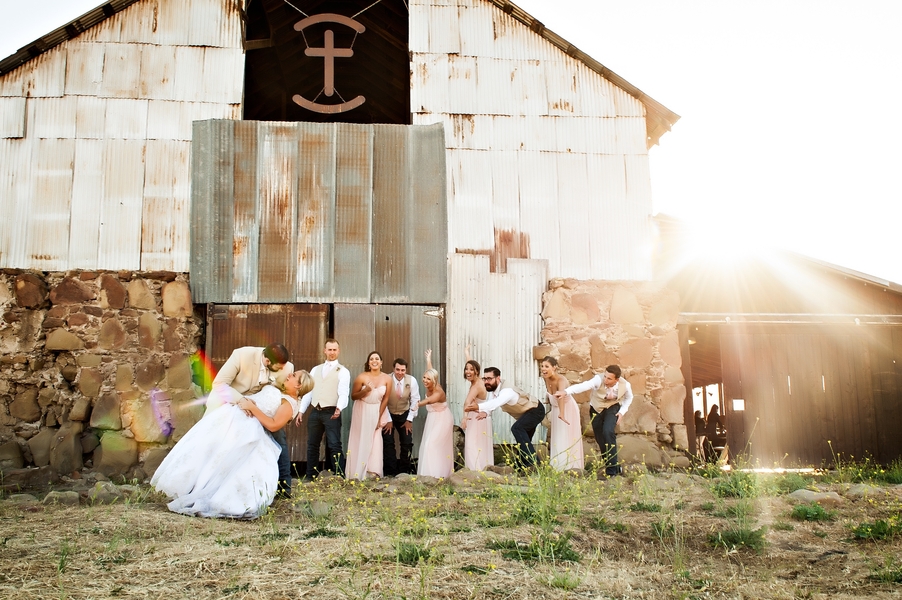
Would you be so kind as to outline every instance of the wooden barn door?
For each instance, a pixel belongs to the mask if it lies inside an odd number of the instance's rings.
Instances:
[[[222,305],[210,304],[208,308],[206,350],[214,368],[218,371],[235,348],[246,346],[264,346],[276,342],[282,342],[288,349],[295,368],[308,370],[322,362],[322,349],[328,334],[330,306],[326,304],[270,304]],[[307,435],[305,426],[297,427],[292,422],[287,427],[287,437],[292,461],[301,462],[306,460]]]

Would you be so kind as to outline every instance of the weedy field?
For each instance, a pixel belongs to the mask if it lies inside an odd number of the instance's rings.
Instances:
[[[164,499],[144,485],[129,486],[125,497],[103,505],[83,499],[76,507],[42,502],[44,492],[7,496],[0,505],[0,598],[350,598],[354,599],[471,598],[513,599],[558,598],[899,598],[902,591],[902,463],[888,469],[857,464],[822,473],[761,474],[704,467],[692,472],[634,473],[608,480],[542,469],[528,476],[457,472],[447,482],[406,476],[360,483],[333,478],[297,485],[292,501],[279,501],[256,521],[197,519],[169,513]]]

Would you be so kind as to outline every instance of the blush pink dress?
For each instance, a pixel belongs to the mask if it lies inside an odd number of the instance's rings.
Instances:
[[[387,423],[386,417],[387,411],[380,415],[379,408],[386,386],[381,386],[371,390],[364,398],[354,401],[348,444],[346,467],[346,478],[351,479],[365,480],[369,472],[381,477],[383,473],[383,446],[381,430],[376,428]]]
[[[448,478],[453,471],[454,458],[453,435],[453,418],[446,402],[427,404],[427,417],[419,449],[417,475],[439,478]]]
[[[477,411],[465,412],[466,423],[464,423],[465,435],[465,443],[464,456],[466,468],[475,471],[482,471],[488,466],[494,465],[493,432],[491,414],[482,420],[476,419]]]
[[[579,409],[573,397],[569,395],[559,401],[553,394],[546,394],[551,404],[550,423],[550,464],[555,470],[584,469],[584,453]],[[560,419],[561,414],[569,424]]]

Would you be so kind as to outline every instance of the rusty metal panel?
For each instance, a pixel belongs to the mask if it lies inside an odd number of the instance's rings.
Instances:
[[[335,211],[333,281],[332,297],[339,302],[367,302],[372,294],[372,271],[374,243],[381,237],[382,231],[376,225],[380,210],[374,203],[374,170],[378,168],[374,161],[374,142],[377,130],[371,127],[363,128],[336,123],[335,166]],[[316,252],[305,245],[303,253]],[[299,264],[305,260],[299,247]],[[302,230],[306,224],[299,220]]]
[[[195,302],[230,301],[233,287],[232,250],[233,237],[234,167],[233,157],[234,137],[233,123],[220,121],[199,121],[194,123],[191,162],[192,177],[190,267],[192,296]]]
[[[239,2],[224,2],[220,0],[192,0],[186,12],[190,11],[190,27],[188,41],[189,45],[200,46],[242,48],[242,17],[243,8]]]
[[[77,138],[86,139],[103,139],[105,134],[106,108],[106,99],[89,96],[76,96],[75,130]]]
[[[98,262],[98,269],[140,269],[141,224],[143,191],[144,156],[145,142],[141,140],[105,140],[103,152],[104,186],[100,206],[102,218]]]
[[[204,54],[204,61],[203,65],[204,73],[202,92],[202,97],[205,102],[218,103],[239,103],[243,102],[244,80],[244,52],[240,45],[236,48],[206,48]]]
[[[582,101],[580,115],[594,117],[614,117],[617,113],[612,93],[613,86],[598,73],[583,64],[577,64],[577,83]]]
[[[561,268],[560,277],[573,277],[579,279],[592,279],[589,260],[589,237],[603,232],[593,231],[589,224],[591,210],[601,211],[603,208],[590,203],[590,191],[588,185],[586,155],[571,155],[559,153],[555,155],[557,164],[558,199],[567,199],[567,210],[560,210],[561,242]]]
[[[646,107],[641,101],[630,94],[626,91],[610,82],[606,82],[610,90],[609,95],[613,98],[617,116],[638,117],[642,117],[644,122],[646,114]]]
[[[30,267],[50,271],[58,271],[67,269],[68,254],[70,199],[72,187],[72,165],[74,161],[75,140],[39,139],[34,141],[32,146],[33,182],[27,241],[26,258]]]
[[[233,218],[234,230],[232,242],[233,275],[232,300],[239,302],[255,302],[258,297],[258,281],[256,271],[259,260],[259,244],[260,232],[256,222],[260,213],[258,190],[257,157],[258,153],[258,122],[236,121],[234,125],[234,214]]]
[[[201,47],[180,46],[176,48],[176,64],[172,99],[185,101],[198,102],[203,102],[203,72],[205,48]]]
[[[458,6],[460,39],[460,54],[466,56],[494,56],[495,43],[493,17],[494,7],[488,4],[481,4],[474,6]],[[413,30],[413,7],[411,17],[411,30]],[[418,51],[411,47],[411,51]],[[435,52],[434,48],[428,51]]]
[[[76,137],[76,108],[77,98],[73,96],[65,96],[58,98],[33,98],[29,100],[31,111],[29,120],[28,135],[40,138],[67,138],[72,139]]]
[[[8,216],[0,220],[0,265],[7,267],[24,266],[23,255],[25,232],[27,225],[29,189],[24,188],[25,183],[29,183],[30,174],[31,140],[16,140],[0,139],[0,214]]]
[[[449,244],[450,249],[484,250],[492,249],[494,242],[494,232],[490,221],[482,216],[491,206],[492,175],[490,153],[480,151],[448,150],[450,180],[449,185],[453,191],[453,196],[449,196],[449,224],[451,237]]]
[[[141,62],[142,47],[138,45],[112,43],[105,44],[104,53],[103,80],[101,84],[100,95],[105,97],[124,98],[132,98],[139,86],[140,80],[140,68],[136,68]]]
[[[0,76],[0,97],[24,97],[25,93],[25,83],[29,74],[28,70],[19,68]]]
[[[157,29],[155,43],[166,46],[187,46],[189,42],[189,34],[192,24],[186,13],[186,3],[175,0],[158,0]]]
[[[75,152],[71,204],[71,230],[78,233],[69,237],[69,268],[78,269],[94,269],[98,263],[101,222],[102,216],[99,207],[99,199],[103,196],[104,158],[104,141],[97,139],[78,139],[75,143]]]
[[[259,227],[259,260],[253,268],[257,276],[261,299],[270,302],[287,302],[295,300],[297,287],[297,239],[294,226],[298,221],[298,182],[295,176],[299,165],[298,158],[297,127],[292,123],[262,122],[258,126],[258,143]],[[254,273],[236,274],[236,277],[244,276],[251,277]]]
[[[89,43],[70,41],[64,45],[67,55],[65,90],[66,95],[87,95],[96,96],[100,94],[103,77],[104,53],[105,45],[98,43]]]
[[[110,98],[106,100],[105,123],[105,139],[147,140],[147,124],[148,100]]]
[[[458,8],[454,6],[433,6],[421,7],[421,15],[425,12],[426,20],[428,24],[429,52],[441,54],[460,54],[460,37]],[[420,27],[425,23],[419,22]]]
[[[140,76],[138,92],[140,98],[155,100],[173,100],[176,92],[174,87],[176,68],[176,48],[172,46],[145,45],[141,57]]]
[[[424,53],[429,52],[429,6],[421,3],[409,2],[409,31],[408,48],[411,53]]]
[[[590,249],[588,257],[593,276],[600,279],[615,280],[627,280],[633,278],[627,276],[630,272],[626,259],[628,254],[625,250],[638,242],[629,236],[626,230],[633,217],[629,212],[626,196],[626,182],[625,169],[622,155],[588,155],[587,160],[588,186],[594,196],[590,204],[589,225],[596,234],[590,235],[588,240]]]
[[[334,256],[336,243],[335,222],[335,126],[309,123],[298,123],[297,153],[301,159],[298,163],[296,178],[298,205],[297,238],[297,288],[295,293],[299,299],[327,298],[331,296],[334,288]]]
[[[479,96],[485,86],[481,86],[479,80],[487,70],[490,59],[452,55],[435,55],[434,65],[438,69],[429,79],[427,88],[419,93],[426,95],[428,112],[446,112],[458,114],[493,114],[483,109],[484,100]],[[447,91],[445,91],[443,82],[439,81],[442,77],[442,67],[447,70]],[[448,106],[447,111],[440,110],[444,104]]]
[[[179,181],[186,179],[187,174],[184,165],[188,163],[190,152],[190,143],[170,140],[147,140],[142,224],[141,258],[141,270],[188,270],[187,243],[187,186],[179,185]]]
[[[411,168],[407,127],[383,125],[375,127],[373,160],[374,170],[383,175],[374,181],[373,202],[373,295],[376,302],[400,302],[409,301],[407,294],[410,289],[409,268],[410,252],[408,227],[409,219],[421,218],[417,210],[413,209],[410,195],[411,191],[408,179]]]
[[[447,367],[449,373],[447,386],[449,405],[459,423],[462,413],[462,404],[467,392],[468,385],[462,376],[465,360],[464,349],[471,344],[471,354],[483,367],[494,366],[502,370],[502,378],[506,385],[514,384],[539,397],[542,393],[536,365],[531,349],[541,341],[541,297],[547,285],[548,275],[546,261],[509,259],[507,273],[490,273],[488,256],[452,254],[449,270],[449,299],[446,307]],[[492,416],[496,443],[514,441],[509,429],[512,423],[508,416],[498,411]],[[536,439],[544,439],[544,433],[539,431]]]
[[[59,97],[64,95],[66,71],[66,53],[63,48],[57,47],[37,57],[31,61],[28,68],[19,70],[26,71],[24,89],[28,97]]]
[[[10,97],[6,98],[0,98],[0,138],[23,138],[25,135],[26,111],[26,99],[23,97]]]
[[[551,276],[560,272],[561,246],[567,238],[560,230],[560,211],[558,207],[558,189],[556,161],[550,160],[551,155],[547,153],[522,151],[517,153],[517,169],[520,192],[519,196],[521,213],[520,218],[521,232],[529,238],[530,256],[545,258],[548,262],[548,269]]]
[[[638,117],[619,117],[614,120],[619,151],[624,154],[646,156],[648,151],[645,143],[646,137],[646,128],[645,119]]]

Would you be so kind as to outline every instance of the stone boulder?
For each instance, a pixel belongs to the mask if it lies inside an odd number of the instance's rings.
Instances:
[[[157,469],[165,458],[170,453],[170,448],[154,448],[147,452],[143,464],[143,468],[148,477],[152,477]]]
[[[156,404],[149,398],[142,396],[129,401],[123,405],[123,409],[129,414],[131,431],[136,441],[142,443],[165,443],[172,428],[169,420],[160,417],[164,416],[157,413]]]
[[[95,459],[94,464],[95,470],[107,476],[125,474],[138,462],[138,443],[133,439],[127,438],[116,432],[108,432],[102,435],[100,448],[94,452]]]
[[[74,491],[55,491],[55,490],[48,493],[43,499],[42,504],[47,505],[57,505],[78,506],[80,503],[80,496],[78,492]]]
[[[647,438],[639,436],[623,435],[617,435],[617,443],[619,447],[618,454],[619,460],[625,464],[642,464],[651,469],[660,469],[669,463],[669,459],[663,452],[654,442]]]
[[[786,497],[797,502],[809,504],[816,503],[822,506],[827,506],[834,507],[839,506],[843,503],[843,499],[837,492],[816,492],[805,489],[801,489],[793,492]]]
[[[29,273],[25,273],[17,276],[15,280],[15,293],[18,306],[28,309],[34,309],[39,307],[46,301],[48,292],[47,287],[43,279]]]
[[[50,466],[58,473],[67,475],[79,470],[83,467],[81,437],[83,429],[83,424],[79,422],[69,422],[58,430],[50,451]]]
[[[110,504],[122,501],[125,497],[124,493],[114,484],[108,481],[98,481],[93,488],[89,491],[87,499],[90,504]]]
[[[89,398],[94,398],[98,397],[103,381],[103,377],[101,373],[98,369],[89,368],[85,368],[80,371],[78,382],[78,388],[82,395]]]
[[[101,327],[98,342],[99,347],[105,350],[115,350],[120,348],[127,342],[127,337],[125,329],[121,322],[116,318],[112,318],[105,321]]]
[[[113,392],[102,395],[95,405],[90,418],[90,427],[95,429],[118,430],[122,428],[119,394]]]
[[[165,373],[164,367],[158,358],[152,357],[139,365],[135,373],[135,381],[137,386],[143,391],[148,392],[157,387],[157,385],[162,379]]]
[[[9,406],[9,413],[12,417],[21,421],[30,422],[35,422],[40,420],[42,412],[38,403],[38,389],[33,387],[25,390],[16,395],[14,400]]]
[[[666,335],[660,340],[659,347],[659,353],[662,360],[668,365],[678,367],[682,366],[682,357],[680,349],[678,331],[672,331]]]
[[[93,300],[95,297],[94,291],[88,285],[81,281],[72,277],[66,277],[50,292],[50,300],[55,305],[64,305],[79,304]]]
[[[139,343],[143,348],[153,349],[156,345],[160,337],[162,330],[162,324],[156,315],[152,312],[145,312],[139,317],[138,328],[138,337]]]
[[[44,428],[31,438],[27,442],[32,455],[32,459],[35,465],[39,467],[50,465],[50,452],[56,438],[58,430],[51,428]]]
[[[70,332],[60,328],[52,331],[47,334],[45,344],[45,349],[49,351],[70,351],[83,349],[85,346],[84,342],[76,335]]]
[[[175,318],[186,318],[193,316],[193,305],[189,285],[184,281],[173,281],[164,285],[161,292],[164,316]]]
[[[179,354],[174,354],[170,359],[169,367],[166,371],[166,381],[167,385],[170,390],[186,390],[192,388],[192,373],[190,361],[185,355]]]
[[[658,422],[660,418],[659,410],[652,403],[647,401],[644,396],[635,395],[629,409],[622,419],[617,431],[628,433],[643,433],[648,434],[656,432]]]
[[[156,309],[156,300],[145,280],[137,278],[130,281],[128,285],[128,301],[129,307],[147,310],[152,310]]]
[[[89,399],[84,397],[79,397],[75,402],[69,416],[69,420],[83,422],[88,421],[91,411],[91,403]]]
[[[104,308],[121,309],[125,307],[126,295],[126,289],[116,276],[105,274],[100,277],[100,306]]]
[[[610,320],[614,323],[622,325],[627,324],[639,324],[644,323],[644,317],[642,309],[635,294],[622,286],[618,286],[614,292],[610,310]]]
[[[0,472],[5,472],[14,469],[20,469],[24,467],[24,458],[19,444],[15,441],[10,441],[0,445]]]

